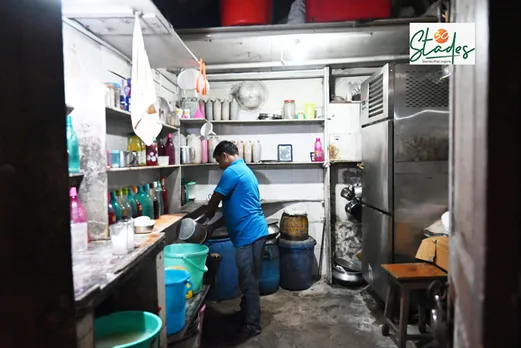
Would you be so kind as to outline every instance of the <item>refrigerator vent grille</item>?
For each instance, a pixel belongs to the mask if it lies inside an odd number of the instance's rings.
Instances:
[[[425,69],[411,69],[406,72],[406,90],[405,103],[406,107],[417,108],[444,108],[448,107],[449,99],[449,78],[441,79],[442,75],[441,69],[433,71],[425,71]]]
[[[379,75],[375,80],[369,83],[368,111],[368,117],[370,118],[378,116],[384,114],[384,102],[383,95],[384,97],[383,79],[383,75]]]

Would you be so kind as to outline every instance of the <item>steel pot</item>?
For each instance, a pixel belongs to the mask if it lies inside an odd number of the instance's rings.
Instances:
[[[268,228],[268,238],[269,240],[274,239],[278,237],[280,233],[280,230],[277,224],[277,220],[275,219],[269,219],[271,220],[267,220]]]
[[[364,283],[365,281],[363,277],[361,272],[355,272],[347,271],[341,266],[337,264],[333,264],[333,278],[337,280],[345,283],[349,283],[351,285],[358,285]]]

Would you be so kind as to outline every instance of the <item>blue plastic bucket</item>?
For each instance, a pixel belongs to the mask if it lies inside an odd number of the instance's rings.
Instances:
[[[206,243],[211,253],[215,253],[221,255],[221,262],[214,281],[208,293],[208,300],[215,301],[222,301],[238,297],[241,293],[238,280],[238,271],[236,261],[236,251],[229,237],[224,237],[226,238],[211,239]]]
[[[182,330],[185,324],[186,308],[186,296],[188,289],[186,284],[189,282],[189,273],[183,270],[167,269],[165,272],[165,286],[166,308],[166,321],[167,335],[174,334]]]
[[[280,286],[287,290],[296,291],[308,289],[313,283],[313,270],[315,261],[314,248],[317,242],[311,236],[303,241],[293,241],[280,238],[279,241],[280,263]]]
[[[159,347],[159,342],[158,335],[162,325],[162,321],[158,316],[151,313],[138,311],[124,311],[122,312],[117,312],[96,319],[94,325],[94,339],[96,348],[142,348]]]
[[[280,279],[280,257],[278,244],[276,239],[274,240],[268,240],[265,245],[263,258],[261,272],[259,280],[259,289],[261,295],[267,295],[272,294],[278,291],[279,287]]]
[[[201,291],[203,278],[204,273],[208,270],[206,266],[206,260],[209,250],[207,246],[198,244],[184,243],[175,244],[167,245],[164,249],[164,261],[166,269],[177,268],[187,269],[188,272],[193,285],[193,291],[195,295]]]

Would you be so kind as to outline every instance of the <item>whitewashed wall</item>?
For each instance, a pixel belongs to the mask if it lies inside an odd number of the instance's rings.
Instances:
[[[311,165],[291,165],[251,166],[259,182],[259,187],[262,199],[271,201],[288,200],[317,200],[313,202],[264,204],[263,207],[266,217],[279,219],[284,209],[296,209],[306,211],[308,215],[310,235],[316,239],[315,254],[316,258],[315,273],[317,275],[322,245],[324,218],[324,210],[322,201],[324,200],[324,169],[318,164]],[[274,125],[253,125],[246,124],[236,125],[214,124],[214,130],[218,135],[220,140],[241,141],[260,141],[262,149],[261,160],[277,160],[277,144],[293,144],[293,162],[310,162],[310,152],[314,151],[315,138],[321,138],[325,152],[328,146],[324,143],[324,128],[322,124]],[[268,91],[268,98],[262,109],[254,112],[240,111],[239,120],[255,120],[260,112],[280,114],[285,100],[290,99],[295,100],[297,112],[303,111],[304,103],[314,102],[318,118],[324,118],[323,107],[324,103],[322,79],[281,80],[271,80],[263,81]],[[221,176],[222,171],[215,167],[182,167],[182,174],[186,179],[196,181],[196,201],[205,201],[215,188]],[[231,100],[230,91],[238,82],[211,82],[208,99]],[[199,134],[199,128],[192,127],[184,127],[184,134]],[[327,260],[330,254],[326,252],[322,260]],[[324,275],[327,268],[324,265],[321,270]]]

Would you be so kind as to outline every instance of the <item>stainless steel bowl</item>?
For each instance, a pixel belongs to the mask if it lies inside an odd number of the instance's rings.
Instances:
[[[351,285],[359,285],[365,282],[361,272],[354,272],[346,271],[342,266],[335,264],[333,266],[333,278],[337,280],[345,283],[349,283]]]

